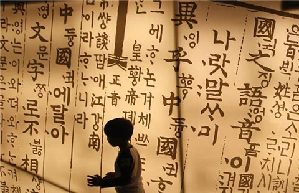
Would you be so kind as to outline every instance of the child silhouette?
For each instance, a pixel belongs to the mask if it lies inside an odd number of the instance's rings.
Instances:
[[[107,137],[109,144],[114,147],[119,147],[118,155],[115,161],[115,172],[109,172],[102,178],[101,176],[97,175],[92,176],[88,175],[87,180],[89,186],[99,186],[103,188],[108,187],[115,187],[117,193],[144,193],[141,174],[141,163],[140,156],[136,148],[131,145],[129,141],[133,133],[133,127],[132,123],[128,120],[123,118],[115,118],[115,119],[108,121],[104,128],[104,131]]]

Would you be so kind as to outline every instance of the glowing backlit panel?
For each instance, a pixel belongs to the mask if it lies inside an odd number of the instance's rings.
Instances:
[[[98,188],[86,187],[86,176],[106,173],[113,170],[117,150],[108,145],[102,126],[113,117],[125,117],[133,122],[135,129],[131,141],[141,154],[143,183],[147,192],[204,192],[208,193],[217,192],[299,192],[298,142],[299,100],[298,66],[299,28],[298,16],[273,11],[212,2],[183,1],[175,3],[171,1],[103,1],[88,0],[78,1],[1,3],[1,95],[1,192],[99,192]],[[103,192],[114,192],[113,188],[99,190]]]

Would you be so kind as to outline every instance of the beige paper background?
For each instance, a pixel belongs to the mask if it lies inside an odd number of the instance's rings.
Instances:
[[[159,187],[156,181],[160,177],[173,183],[167,184],[163,192],[180,192],[182,178],[185,192],[221,192],[220,176],[227,172],[236,173],[234,186],[230,186],[233,192],[241,192],[238,179],[240,174],[254,174],[253,186],[248,192],[277,192],[285,190],[292,192],[298,191],[298,179],[299,175],[297,146],[298,142],[298,132],[293,134],[292,144],[295,148],[293,157],[289,158],[279,155],[287,144],[283,142],[288,134],[285,130],[291,123],[286,119],[287,111],[277,120],[270,111],[275,103],[274,92],[279,82],[289,84],[291,92],[295,92],[298,81],[298,48],[295,55],[293,75],[289,77],[280,73],[279,68],[285,58],[287,31],[293,25],[298,25],[298,19],[278,15],[214,2],[198,2],[195,13],[197,22],[191,30],[184,21],[179,27],[173,27],[173,2],[167,1],[162,3],[163,14],[150,12],[159,8],[157,2],[145,1],[142,8],[147,14],[136,14],[136,5],[143,1],[129,1],[123,55],[128,57],[128,69],[131,65],[140,67],[143,74],[136,86],[132,86],[129,69],[123,70],[116,66],[110,67],[105,63],[103,69],[97,69],[94,56],[85,67],[80,58],[85,52],[91,54],[110,54],[114,53],[115,31],[118,1],[109,1],[109,6],[103,11],[100,7],[100,2],[96,1],[95,6],[87,5],[85,1],[73,1],[66,3],[75,10],[64,25],[64,17],[59,16],[60,8],[67,2],[48,2],[50,11],[47,19],[43,19],[39,14],[38,8],[47,4],[42,2],[27,3],[24,15],[20,13],[13,14],[13,3],[1,7],[1,18],[13,22],[23,20],[22,33],[16,34],[16,27],[10,26],[8,32],[1,28],[1,37],[10,40],[6,45],[10,52],[1,49],[1,55],[9,61],[6,70],[1,70],[5,90],[1,90],[1,95],[4,99],[2,113],[1,154],[4,161],[13,163],[22,168],[23,160],[27,155],[30,160],[35,159],[39,161],[38,175],[45,179],[41,184],[32,180],[32,175],[17,169],[17,182],[10,173],[15,168],[1,161],[1,183],[4,188],[4,181],[10,191],[18,185],[24,192],[33,190],[41,192],[99,192],[99,189],[86,187],[86,176],[90,174],[105,173],[112,170],[117,150],[108,145],[100,127],[114,117],[125,116],[124,111],[136,112],[135,130],[132,142],[145,160],[142,173],[146,192],[158,192]],[[276,20],[274,36],[277,41],[275,56],[262,60],[275,71],[268,87],[263,89],[263,94],[268,97],[263,103],[266,113],[259,125],[261,131],[253,133],[252,142],[260,144],[258,156],[251,159],[249,172],[244,172],[246,156],[244,148],[248,148],[246,141],[238,138],[239,130],[231,128],[248,115],[249,107],[239,106],[239,88],[248,82],[253,86],[260,86],[258,75],[259,67],[252,62],[246,61],[250,53],[257,53],[260,39],[253,37],[254,24],[256,16]],[[182,142],[176,152],[176,160],[166,155],[157,155],[158,141],[160,137],[175,138],[175,133],[172,126],[179,110],[174,106],[173,113],[169,116],[169,106],[163,107],[163,97],[169,97],[171,92],[182,97],[182,93],[177,93],[176,75],[194,76],[192,87],[181,104],[181,117],[185,119],[182,138],[177,140]],[[51,105],[66,104],[53,96],[54,88],[71,87],[71,97],[65,117],[65,128],[68,133],[64,143],[48,134],[53,127],[59,127],[53,120],[53,112]],[[222,78],[224,82],[229,83],[229,87],[223,87],[222,100],[219,104],[225,114],[222,118],[216,111],[213,122],[201,111],[207,103],[217,104],[206,100],[205,82],[207,78],[212,79]],[[66,28],[74,28],[77,36],[72,47],[72,68],[56,64],[56,49],[67,47],[68,41],[64,36]],[[49,54],[44,63],[43,75],[39,75],[37,81],[33,81],[26,65],[35,58],[40,45],[46,46]],[[203,60],[207,61],[211,53],[226,53],[230,63],[224,67],[229,76],[225,79],[220,73],[209,74],[213,67],[202,64]],[[23,133],[27,125],[23,122],[29,118],[24,115],[28,100],[38,100],[37,112],[40,118],[31,118],[39,121],[38,134]],[[91,46],[78,38],[82,32],[107,33],[109,37],[108,50],[98,50],[94,38]],[[176,32],[178,36],[178,45],[183,47],[193,64],[181,62],[178,74],[172,69],[175,63],[165,62],[172,57],[170,50],[175,50],[176,44],[175,36]],[[93,130],[94,118],[92,113],[99,113],[102,118],[99,123],[100,128],[96,133],[100,136],[101,146],[99,152],[88,147],[89,137]],[[274,158],[281,161],[281,169],[285,170],[288,161],[293,160],[290,175],[277,174],[277,161],[273,165],[273,172],[260,168],[265,158]],[[217,142],[212,146],[213,136],[199,136],[192,130],[191,126],[199,129],[202,125],[219,125]],[[105,30],[100,28],[101,21],[95,19],[92,28],[90,21],[83,20],[82,13],[98,15],[101,11],[107,13],[112,17]],[[220,39],[225,39],[227,29],[236,40],[230,43],[229,50],[224,50],[223,45],[213,44],[213,30],[218,30]],[[148,32],[152,24],[163,24],[163,34],[161,43]],[[47,28],[40,32],[48,42],[41,42],[37,39],[29,39],[35,34],[31,27],[39,23]],[[193,49],[188,46],[190,42],[183,37],[199,31],[199,42]],[[141,46],[141,62],[132,62],[135,39]],[[135,105],[131,105],[124,99],[132,87],[139,96]],[[179,167],[177,177],[169,176],[163,168],[177,162]],[[152,114],[149,129],[137,119],[142,112]],[[33,154],[30,144],[39,139],[43,148],[41,156]],[[225,160],[231,160],[239,156],[243,161],[241,168],[232,168]],[[117,106],[113,106],[108,96],[114,91],[118,92],[121,98]],[[146,87],[147,69],[155,75],[154,87]],[[86,129],[76,122],[77,115],[84,112],[87,116]],[[23,54],[14,54],[13,42],[15,38],[21,42]],[[144,97],[141,93],[150,93],[154,96],[151,108],[144,104]],[[63,76],[74,70],[74,87],[66,83]],[[138,145],[138,134],[147,134],[149,142],[147,146]],[[91,106],[92,96],[101,96],[105,106]],[[151,65],[148,55],[152,44],[159,50]],[[273,179],[268,187],[259,186],[262,174]],[[21,83],[19,91],[10,88],[9,80],[18,78]],[[105,89],[92,81],[92,77],[105,76]],[[35,91],[37,83],[46,84],[43,97],[39,97]],[[9,98],[18,98],[19,109],[10,107]],[[111,85],[114,75],[119,75],[121,86]],[[87,107],[79,98],[85,92],[89,94]],[[266,138],[278,139],[274,150],[267,148],[272,141]],[[289,110],[297,103],[285,98],[286,105]],[[9,136],[12,132],[17,136],[13,144]],[[12,116],[17,123],[15,127],[9,125]],[[11,64],[16,60],[21,61],[17,68]],[[275,178],[281,179],[283,184],[277,186]],[[114,192],[113,188],[100,190],[102,192]],[[89,80],[82,80],[82,74]],[[298,122],[293,123],[298,129]],[[197,85],[203,86],[200,91]],[[200,98],[196,92],[201,92]]]

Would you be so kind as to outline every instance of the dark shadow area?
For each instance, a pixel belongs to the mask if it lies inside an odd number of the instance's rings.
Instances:
[[[295,0],[291,1],[282,1],[281,4],[281,10],[287,11],[288,10],[292,10],[299,9],[299,2],[298,0]]]
[[[77,193],[71,190],[69,190],[69,188],[63,186],[55,182],[48,180],[41,176],[35,173],[28,171],[21,167],[13,164],[5,160],[1,159],[1,162],[14,168],[27,174],[38,178],[39,179],[40,179],[45,183],[47,183],[60,189],[66,192],[73,193]]]

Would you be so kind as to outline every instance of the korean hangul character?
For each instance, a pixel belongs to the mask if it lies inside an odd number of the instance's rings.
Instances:
[[[56,123],[64,125],[65,123],[65,112],[69,110],[62,104],[63,105],[50,105],[52,109],[53,113],[54,123]]]
[[[298,30],[299,32],[299,27],[297,25],[293,25],[291,31],[288,29],[287,28],[288,36],[287,34],[287,39],[286,43],[283,44],[288,46],[287,51],[287,52],[286,56],[291,58],[293,61],[295,57],[296,49],[298,52],[299,42],[299,35]]]
[[[13,40],[13,42],[11,42],[11,45],[13,49],[13,53],[16,54],[22,54],[23,49],[20,41],[19,43],[15,37]]]
[[[137,136],[137,138],[135,138],[136,144],[142,146],[147,146],[149,143],[148,134],[142,133],[138,133]]]
[[[144,0],[138,0],[140,1],[135,1],[136,9],[136,14],[145,14],[148,12],[144,11],[143,6],[143,4]]]
[[[89,54],[86,53],[88,52],[84,52],[83,56],[81,53],[80,56],[80,61],[79,59],[80,63],[82,63],[84,66],[86,70],[87,68],[87,64],[89,63],[89,59],[93,56]]]
[[[125,118],[131,121],[133,125],[135,125],[136,115],[136,111],[123,111],[124,117]]]
[[[294,153],[297,141],[297,138],[288,137],[282,136],[282,139],[280,147],[280,156],[288,157],[289,158],[293,158]]]
[[[19,103],[18,97],[9,97],[7,101],[9,103],[9,107],[12,108],[16,108],[17,112],[18,110],[18,103],[19,105],[18,101]]]
[[[290,124],[288,124],[287,128],[284,129],[284,131],[286,131],[289,135],[289,137],[293,137],[292,136],[297,134],[298,132],[298,130],[295,125],[293,121],[292,120]]]
[[[39,98],[42,98],[43,97],[45,92],[46,92],[46,84],[36,83],[36,87],[32,90],[34,90],[34,92],[38,92],[38,94],[37,94]]]
[[[68,136],[69,134],[70,133],[66,132],[64,125],[60,125],[61,127],[61,129],[56,128],[52,128],[50,133],[52,137],[56,139],[60,137],[61,135],[61,144],[64,144],[65,142],[65,136]],[[49,134],[48,131],[47,134]]]
[[[12,168],[14,169],[8,169],[8,173],[7,171],[8,176],[11,176],[11,179],[15,180],[16,183],[17,181],[17,173],[16,168]]]
[[[18,71],[19,74],[20,59],[12,59],[12,61],[8,63],[13,67],[17,67]]]
[[[167,164],[162,166],[163,170],[167,176],[170,176],[177,177],[178,172],[179,170],[179,166],[178,162],[174,162],[170,163],[165,163]]]
[[[24,114],[26,116],[34,117],[38,118],[41,116],[38,113],[38,101],[34,99],[27,99],[26,103],[25,105],[27,106],[23,106]]]
[[[158,180],[153,180],[152,178],[151,182],[155,182],[158,183],[158,189],[159,191],[157,192],[161,193],[164,192],[167,186],[165,185],[169,184],[167,185],[172,185],[173,183],[172,181],[166,180],[165,180],[161,177],[160,176]]]
[[[156,57],[156,53],[159,52],[159,49],[155,48],[154,45],[153,46],[152,44],[150,49],[147,49],[147,50],[149,54],[146,54],[146,57],[150,57],[150,62],[153,66],[154,63],[152,59],[154,59]]]
[[[158,25],[151,24],[151,28],[149,30],[149,34],[151,35],[155,35],[155,37],[158,41],[159,39],[159,43],[161,42],[163,35],[163,24],[156,24]]]
[[[100,74],[97,76],[90,76],[90,77],[93,81],[94,83],[98,83],[98,87],[100,87],[104,90],[105,89],[106,81],[105,82],[106,75],[104,74]]]
[[[232,33],[228,30],[226,30],[226,38],[227,39],[223,40],[218,39],[218,31],[214,29],[213,28],[214,36],[214,44],[224,44],[225,46],[225,50],[228,50],[229,49],[230,41],[236,41],[236,39],[235,38],[230,36],[231,34]]]
[[[282,112],[288,111],[287,110],[286,106],[285,101],[281,101],[281,104],[280,102],[279,104],[280,101],[275,101],[275,104],[273,105],[271,110],[269,111],[272,113],[274,113],[275,118],[280,118],[282,116]]]
[[[299,84],[295,84],[294,86],[296,86],[296,89],[293,89],[296,91],[293,91],[292,97],[292,101],[299,101]]]
[[[254,107],[249,109],[250,113],[248,113],[249,117],[254,117],[254,122],[256,123],[260,123],[262,121],[264,116],[265,116],[265,108],[262,108]]]
[[[184,35],[184,39],[188,41],[189,41],[189,47],[193,49],[199,42],[199,31],[196,31],[196,33],[191,32],[188,36]]]
[[[214,129],[207,125],[205,125],[201,126],[201,128],[197,135],[200,137],[201,136],[210,136],[211,129],[212,131],[213,129],[213,140],[212,145],[215,145],[217,141],[218,131],[219,126],[216,124],[215,123],[215,127]],[[198,129],[192,126],[191,127],[192,131],[194,132],[198,131],[196,130]]]
[[[231,168],[235,169],[239,169],[240,168],[244,165],[243,162],[244,164],[244,159],[240,158],[242,157],[237,156],[232,158],[231,159],[227,158],[224,159],[226,164],[229,164]],[[250,162],[250,158],[248,155],[246,158],[246,163],[244,169],[245,167],[245,172],[247,172],[249,168]]]
[[[108,6],[109,8],[109,1],[103,0],[100,1],[100,5],[99,5],[101,9],[102,7],[103,12]]]
[[[91,23],[91,28],[93,28],[94,20],[94,11],[91,11],[91,13],[85,13],[87,14],[82,13],[82,17],[87,21],[92,20],[90,21]]]
[[[161,7],[162,3],[162,1],[160,0],[153,0],[153,2],[158,3],[158,9],[154,11],[152,9],[151,12],[156,13],[164,14],[164,12],[165,11],[161,10],[162,5]]]
[[[143,78],[146,82],[146,86],[149,87],[155,87],[155,84],[154,83],[150,83],[150,80],[152,82],[156,82],[156,78],[154,78],[155,73],[154,75],[154,73],[149,71],[149,68],[147,68],[147,71],[146,76],[143,77]]]
[[[85,77],[83,72],[81,72],[81,81],[85,87],[87,85],[86,81],[90,80],[89,79],[88,77]]]
[[[289,42],[287,43],[283,43],[288,46],[287,51],[286,57],[288,57],[292,59],[293,60],[294,60],[296,52],[297,51],[299,50],[294,48],[296,47],[297,48],[299,47],[298,43],[291,42],[291,43]]]
[[[41,6],[41,7],[38,8],[38,14],[40,17],[41,15],[43,19],[47,19],[47,18],[49,15],[49,3],[45,3],[47,4]]]
[[[6,85],[5,78],[3,74],[0,74],[0,90],[6,90]]]
[[[223,82],[222,78],[219,78],[219,81],[216,80],[206,79],[206,98],[207,100],[211,100],[222,101],[222,97],[221,99],[222,93],[222,87],[224,86],[228,87],[230,85],[227,83]]]
[[[10,85],[9,88],[12,89],[16,89],[17,92],[19,92],[19,86],[22,84],[19,82],[19,78],[15,79],[16,78],[11,78],[10,82],[8,82],[8,85]]]
[[[93,92],[92,94],[91,103],[91,107],[96,106],[96,105],[99,106],[104,106],[104,103],[101,101],[104,100],[103,96],[96,96]]]
[[[70,103],[70,87],[64,87],[60,88],[56,87],[55,89],[54,87],[53,94],[55,98],[59,98],[62,97],[64,104],[65,102],[68,107]]]
[[[299,38],[299,26],[295,24],[293,24],[291,30],[293,31],[290,32],[288,28],[287,31],[287,32],[291,34],[292,35],[298,36]]]
[[[192,85],[194,78],[190,73],[189,76],[185,76],[185,75],[183,72],[182,75],[178,77],[179,81],[177,87],[181,89],[183,94],[183,99],[185,99],[188,93],[188,90],[192,89]]]
[[[17,124],[20,122],[17,120],[15,115],[13,116],[12,114],[7,121],[8,125],[7,124],[8,127],[17,128]]]
[[[95,58],[96,64],[97,69],[101,69],[100,70],[104,69],[104,65],[108,63],[108,58],[107,54],[94,54]]]
[[[0,56],[0,69],[3,73],[4,70],[7,70],[7,60],[6,56]]]
[[[4,94],[0,94],[0,109],[4,110],[2,109],[4,109],[4,105],[6,100],[5,99],[5,95]]]
[[[5,29],[5,32],[9,31],[8,30],[8,26],[12,25],[8,23],[8,18],[7,17],[3,18],[5,17],[1,17],[1,30],[4,29]]]
[[[7,143],[11,145],[12,148],[16,147],[14,145],[15,141],[18,136],[16,135],[12,132],[9,134],[7,134]]]
[[[71,84],[72,88],[74,88],[74,70],[71,71],[66,72],[66,74],[61,76],[64,78],[64,83],[69,84]]]
[[[98,131],[99,127],[100,129],[99,122],[100,124],[100,119],[102,119],[102,118],[99,113],[92,113],[91,115],[94,117],[93,130]]]
[[[143,93],[139,93],[144,96],[144,104],[143,102],[144,105],[148,104],[148,106],[147,106],[150,111],[151,108],[152,100],[154,97],[151,92],[147,92]]]
[[[289,75],[290,77],[292,70],[293,72],[293,61],[288,60],[284,60],[282,64],[279,68],[282,74]]]
[[[102,24],[101,22],[100,27],[102,29],[106,29],[108,22],[111,21],[111,16],[107,13],[109,12],[100,12],[98,18],[98,20],[102,20]]]
[[[295,24],[293,26],[292,24],[291,30],[289,29],[287,29],[288,34],[287,39],[288,42],[290,42],[298,44],[299,42],[299,26]],[[292,40],[291,38],[292,35]]]
[[[298,121],[299,121],[299,104],[295,104],[292,106],[292,110],[290,110],[287,114],[287,120]]]
[[[204,66],[208,65],[212,67],[213,67],[213,71],[212,69],[209,74],[212,75],[216,73],[217,72],[221,73],[226,79],[227,77],[227,73],[225,69],[225,66],[230,63],[230,59],[227,59],[227,55],[226,53],[220,54],[212,54],[212,52],[207,60],[202,60],[202,62]],[[173,52],[173,60],[177,57],[175,53],[176,52],[180,52],[184,54],[184,55],[181,56],[186,56],[187,54],[187,52],[183,50],[183,47],[179,47],[179,48],[177,51]],[[193,63],[188,59],[185,59],[185,61],[191,64]]]
[[[295,193],[299,192],[299,176],[295,176],[297,177],[294,177],[294,180],[292,184],[293,188],[293,192]]]
[[[81,124],[82,124],[84,130],[86,127],[86,122],[89,120],[87,116],[86,117],[86,112],[81,112],[83,113],[78,113],[74,116],[76,123]]]
[[[98,18],[98,20],[102,20],[102,24],[101,22],[100,27],[102,29],[106,29],[108,22],[111,21],[111,14],[110,16],[108,12],[100,12]]]
[[[181,138],[181,134],[183,131],[185,127],[186,129],[187,125],[184,124],[185,120],[185,118],[172,118],[173,121],[174,119],[174,124],[172,123],[170,128],[168,129],[173,129],[171,128],[172,126],[175,132],[175,136],[178,138]]]
[[[38,176],[33,176],[32,178],[32,182],[35,182],[34,185],[38,192],[39,191],[41,190],[41,184],[42,184],[44,179],[42,177]],[[32,193],[35,191],[31,192]]]
[[[236,178],[236,173],[234,172],[223,172],[223,174],[219,174],[219,181],[218,181],[220,185],[219,188],[220,190],[221,188],[222,192],[226,192],[227,189],[232,190],[232,189],[234,186]]]
[[[258,152],[259,152],[261,151],[257,150],[257,146],[258,147],[261,145],[258,143],[247,143],[249,144],[249,148],[244,148],[245,150],[245,156],[248,156],[257,157]]]
[[[40,139],[34,139],[33,143],[29,143],[32,149],[32,153],[36,155],[41,156],[43,148],[41,144],[41,143]]]
[[[9,160],[8,161],[11,165],[16,166],[16,163],[14,163],[15,159],[16,159],[16,155],[11,152],[10,150],[9,152]]]
[[[127,77],[130,79],[132,79],[132,85],[135,86],[136,86],[138,82],[140,82],[141,75],[144,74],[141,71],[141,67],[136,66],[138,65],[132,66],[132,65],[127,69],[130,71],[130,75]]]
[[[86,92],[79,92],[79,100],[80,102],[84,102],[84,106],[87,107],[88,101],[88,93]]]
[[[1,185],[1,191],[5,192],[9,192],[10,190],[7,182],[5,181],[0,180],[2,181],[0,181]],[[1,171],[1,177],[4,176],[6,176],[6,172],[5,172],[2,170],[0,170]],[[0,169],[3,168],[4,168],[4,166],[0,166]]]
[[[141,112],[139,116],[138,114],[138,123],[142,123],[141,124],[149,129],[151,121],[151,113],[147,113]]]
[[[39,45],[39,51],[38,49],[37,53],[39,60],[46,60],[44,61],[48,60],[48,55],[49,53],[47,51],[47,46],[41,45]]]
[[[15,21],[15,22],[11,24],[12,28],[13,33],[14,32],[14,30],[17,35],[18,35],[22,33],[23,31],[23,19],[19,20],[21,21]]]
[[[259,41],[258,46],[263,50],[263,54],[268,54],[270,56],[275,56],[275,51],[277,43],[277,39],[269,39],[263,38],[261,44]],[[269,51],[270,51],[270,54],[266,53]]]
[[[81,38],[82,42],[90,44],[89,45],[90,48],[91,46],[93,38],[94,39],[92,31],[87,31],[89,32],[81,32]]]
[[[272,78],[272,73],[270,72],[260,72],[259,70],[259,74],[258,78],[262,78],[261,85],[264,89],[265,88],[268,87],[270,82]]]
[[[75,30],[75,28],[67,28],[65,29],[66,35],[65,33],[64,37],[67,37],[68,41],[69,48],[70,46],[71,48],[74,44],[74,38],[77,37]]]

